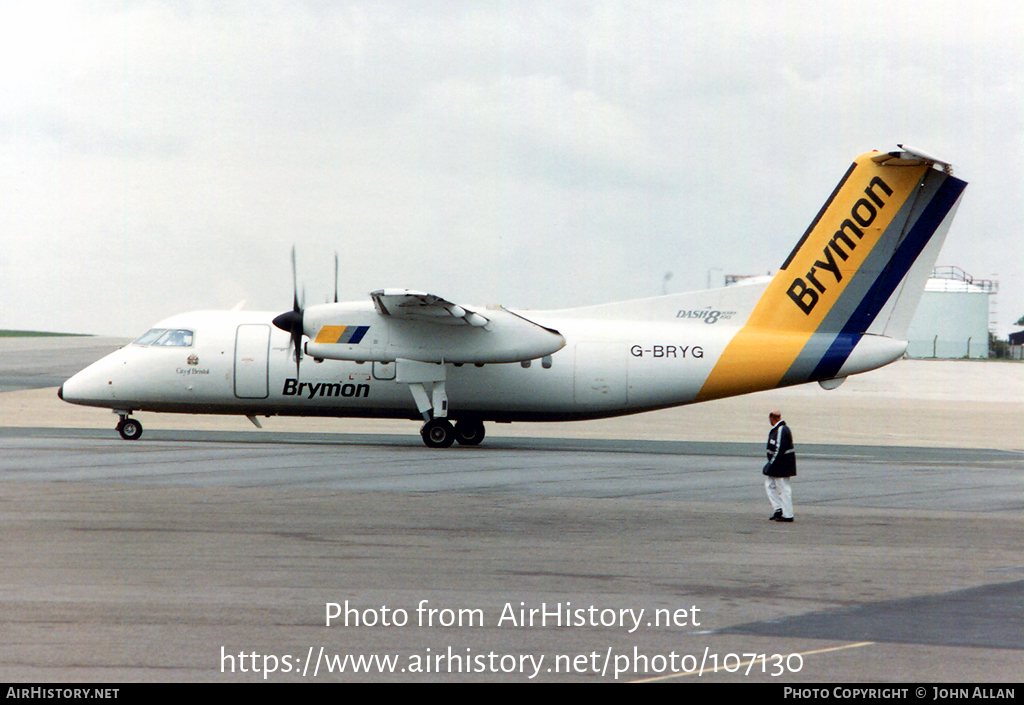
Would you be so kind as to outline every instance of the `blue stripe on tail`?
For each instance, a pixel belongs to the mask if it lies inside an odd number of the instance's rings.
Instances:
[[[958,199],[966,186],[966,182],[952,177],[947,177],[903,241],[899,246],[888,264],[868,291],[811,375],[811,380],[831,379],[837,375],[854,348],[915,262]]]

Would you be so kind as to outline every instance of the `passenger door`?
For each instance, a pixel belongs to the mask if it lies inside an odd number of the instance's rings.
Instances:
[[[245,399],[259,399],[268,397],[268,369],[270,337],[271,333],[269,325],[259,324],[243,324],[238,327],[236,336],[234,383],[235,397]]]

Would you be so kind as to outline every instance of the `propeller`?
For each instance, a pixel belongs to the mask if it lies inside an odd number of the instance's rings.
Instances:
[[[335,270],[334,293],[334,303],[339,303],[338,290],[339,266],[339,259],[338,254],[336,251],[334,256],[335,264]],[[325,300],[325,304],[331,303],[329,296]]]
[[[273,319],[273,324],[280,329],[291,334],[291,348],[294,352],[296,364],[296,376],[298,380],[300,364],[302,357],[303,316],[304,294],[302,303],[300,305],[297,282],[296,249],[293,245],[292,254],[293,284],[293,309],[279,315]]]

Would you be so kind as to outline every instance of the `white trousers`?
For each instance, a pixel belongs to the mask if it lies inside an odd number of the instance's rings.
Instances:
[[[793,518],[792,493],[792,488],[789,478],[781,477],[772,477],[768,476],[765,481],[765,487],[767,495],[772,507],[773,511],[781,509],[783,517],[788,518]]]

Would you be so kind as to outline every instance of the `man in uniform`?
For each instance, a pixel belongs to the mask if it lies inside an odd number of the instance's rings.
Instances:
[[[782,419],[780,411],[774,410],[769,413],[770,430],[767,443],[767,462],[762,472],[766,477],[765,488],[774,512],[770,520],[782,522],[793,522],[792,492],[790,478],[796,476],[795,452],[791,433],[788,427]]]

